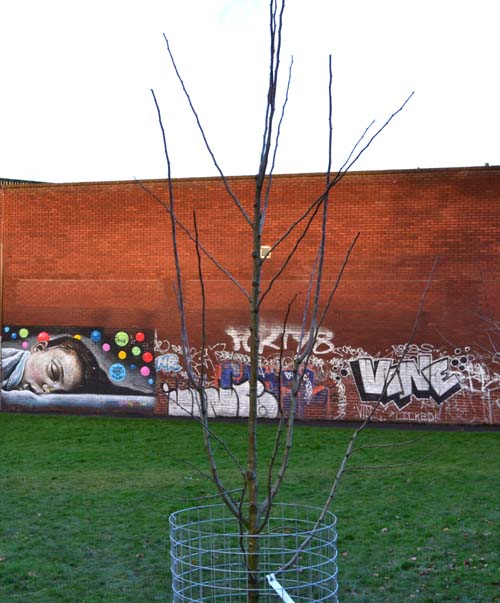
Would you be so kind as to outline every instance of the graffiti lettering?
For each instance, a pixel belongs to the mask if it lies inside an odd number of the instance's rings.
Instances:
[[[218,361],[221,362],[228,360],[232,360],[246,364],[250,364],[250,356],[244,354],[223,350],[215,352],[215,356]]]
[[[461,386],[457,375],[449,372],[450,359],[446,357],[433,361],[431,354],[419,354],[416,361],[412,358],[401,362],[399,366],[391,359],[374,360],[369,357],[363,357],[350,362],[352,372],[361,400],[365,402],[379,401],[384,404],[394,401],[399,409],[409,403],[412,395],[419,399],[426,399],[431,398],[439,404],[452,396],[460,390]]]
[[[156,358],[155,362],[156,370],[158,371],[162,370],[166,372],[172,372],[176,373],[181,371],[183,369],[179,364],[179,359],[177,354],[169,353],[171,354],[164,354]]]
[[[404,354],[411,355],[416,355],[419,353],[429,353],[437,351],[432,344],[424,344],[426,343],[418,345],[416,344],[404,344],[392,345],[392,350],[395,355],[399,357]]]
[[[228,389],[210,387],[204,389],[206,399],[208,416],[212,418],[217,416],[234,417],[247,417],[249,412],[249,384],[246,382],[239,385],[235,385]],[[192,389],[178,389],[170,390],[166,382],[161,387],[168,396],[169,404],[169,416],[200,416],[200,398],[198,392]],[[263,383],[258,383],[258,404],[257,411],[259,417],[272,418],[277,417],[278,407],[276,399],[271,393],[265,391]]]
[[[156,338],[155,337],[154,344],[154,351],[160,353],[164,353],[168,351],[170,347],[170,344],[169,340],[163,340]]]
[[[284,333],[280,327],[261,326],[261,337],[259,349],[259,354],[263,354],[265,347],[277,351],[282,348],[285,350],[289,349],[289,340],[294,340],[299,347],[304,344],[304,333],[300,327],[288,327]],[[334,332],[324,328],[320,328],[313,349],[313,354],[322,355],[334,352],[335,347],[332,340],[334,336]],[[230,328],[226,329],[226,333],[233,339],[233,347],[235,352],[242,350],[245,352],[250,352],[249,340],[251,331],[247,328]]]

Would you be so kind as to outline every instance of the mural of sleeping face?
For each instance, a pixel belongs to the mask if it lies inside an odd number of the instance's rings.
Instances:
[[[38,395],[49,394],[78,394],[91,393],[107,395],[154,395],[154,382],[153,333],[119,331],[94,328],[90,329],[21,327],[3,327],[2,362],[2,377],[1,386],[4,391],[24,390]]]
[[[67,345],[66,341],[62,341],[56,345],[48,346],[46,342],[42,342],[32,347],[31,352],[27,359],[22,378],[19,384],[20,389],[28,389],[38,394],[47,393],[55,393],[75,391],[81,388],[85,382],[85,365],[84,354],[80,354],[77,350]],[[79,340],[68,338],[68,343]]]

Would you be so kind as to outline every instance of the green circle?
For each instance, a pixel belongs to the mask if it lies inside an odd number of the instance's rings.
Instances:
[[[117,346],[123,347],[127,345],[129,341],[129,337],[127,333],[123,331],[120,331],[115,334],[115,342]]]
[[[19,334],[21,338],[25,338],[28,337],[29,333],[28,329],[24,328],[22,328],[19,330]]]
[[[139,356],[141,353],[141,348],[138,346],[133,346],[131,350],[132,354],[135,356]]]

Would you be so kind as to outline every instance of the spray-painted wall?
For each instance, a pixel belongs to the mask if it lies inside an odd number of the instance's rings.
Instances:
[[[500,373],[496,354],[468,347],[450,350],[430,344],[399,344],[373,355],[362,349],[349,346],[335,346],[331,332],[324,329],[324,338],[313,354],[304,375],[298,399],[297,417],[304,420],[358,420],[366,418],[373,412],[373,420],[427,423],[500,424]],[[241,348],[241,332],[236,336],[235,329],[228,329],[230,341],[208,346],[202,356],[201,350],[194,354],[195,359],[203,360],[210,416],[248,416],[248,349]],[[157,340],[155,347],[157,352],[156,367],[164,398],[164,411],[172,415],[198,415],[198,396],[190,386],[183,361],[183,348],[166,340]],[[280,408],[289,410],[292,373],[292,353],[296,348],[291,346],[284,355],[263,350],[258,415],[266,419],[276,417]],[[195,372],[201,376],[201,360],[195,367]]]
[[[52,327],[4,325],[1,361],[1,409],[10,411],[23,410],[35,411],[96,412],[153,414],[155,401],[154,335],[149,331],[132,331],[97,328]]]
[[[375,412],[374,420],[461,423],[500,423],[499,366],[499,228],[500,167],[352,173],[334,191],[321,302],[325,302],[356,231],[360,236],[321,330],[302,385],[298,414],[301,419],[356,420],[365,418],[380,397],[385,379],[392,375],[409,343],[398,373]],[[134,412],[177,415],[196,409],[195,397],[187,381],[173,281],[175,276],[167,211],[158,200],[167,200],[166,182],[138,182],[17,186],[0,188],[2,220],[2,326],[17,329],[33,324],[50,333],[44,325],[87,325],[79,329],[90,342],[92,330],[112,335],[124,330],[132,339],[136,333],[151,333],[151,353],[156,356],[155,395],[147,407],[136,404]],[[243,416],[247,406],[248,304],[241,292],[251,284],[251,232],[217,179],[174,180],[179,219],[190,229],[196,212],[200,240],[205,248],[231,272],[241,289],[230,283],[211,261],[203,259],[207,327],[205,353],[201,354],[201,294],[193,243],[180,232],[180,258],[184,276],[189,344],[199,365],[204,358],[204,374],[212,415]],[[319,221],[302,241],[297,257],[287,268],[263,305],[261,416],[274,417],[280,404],[286,409],[289,401],[291,357],[300,340],[302,313],[320,233]],[[321,175],[275,176],[262,245],[271,245],[321,191],[325,179]],[[273,251],[264,264],[264,289],[293,246],[291,239]],[[230,186],[249,210],[253,201],[252,177],[230,178]],[[282,332],[285,310],[296,295],[286,331]],[[2,394],[2,411],[15,409],[6,400]],[[429,288],[420,312],[423,290]],[[10,336],[4,331],[4,348]]]

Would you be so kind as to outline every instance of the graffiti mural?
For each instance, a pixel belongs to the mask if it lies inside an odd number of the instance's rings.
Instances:
[[[500,375],[494,368],[500,361],[497,357],[474,353],[470,347],[451,349],[441,348],[429,343],[417,344],[396,344],[378,354],[370,354],[366,350],[346,345],[335,346],[333,331],[324,328],[303,373],[297,398],[297,415],[298,419],[362,420],[370,416],[377,421],[389,421],[469,423],[492,423],[500,421]],[[209,416],[243,417],[248,415],[249,331],[245,328],[227,327],[227,341],[207,346],[204,351],[191,349],[189,353],[194,373],[199,376],[202,368]],[[281,408],[285,414],[290,411],[293,358],[303,340],[301,328],[291,327],[283,335],[280,328],[265,325],[260,348],[259,416],[275,418]],[[183,366],[184,356],[182,347],[167,340],[157,339],[155,343],[157,373],[166,402],[168,413],[174,415],[199,415],[199,396],[190,386]]]
[[[148,412],[154,408],[155,372],[152,333],[145,331],[110,330],[96,327],[88,328],[72,328],[6,325],[2,328],[1,389],[1,409],[91,409],[101,411]]]
[[[2,367],[0,409],[153,414],[176,416],[200,416],[199,392],[188,379],[184,349],[179,343],[157,337],[147,330],[29,326],[9,326],[2,328]],[[336,345],[333,331],[324,328],[302,373],[296,399],[296,417],[305,420],[363,420],[369,416],[376,421],[471,423],[500,423],[500,359],[497,353],[468,347],[449,349],[428,343],[396,344],[375,354],[359,347]],[[247,417],[249,409],[249,334],[248,329],[231,326],[226,329],[226,339],[206,346],[205,350],[189,349],[189,362],[196,378],[203,376],[204,399],[209,417]],[[265,325],[260,350],[258,414],[261,418],[276,418],[281,412],[288,414],[292,405],[293,360],[303,341],[302,329],[291,326],[284,335],[279,328]]]

